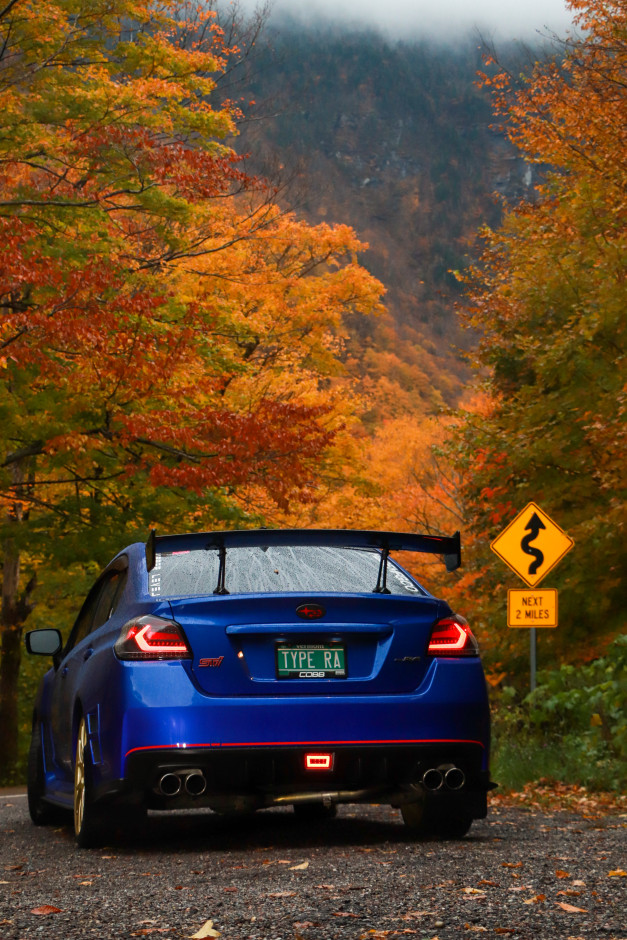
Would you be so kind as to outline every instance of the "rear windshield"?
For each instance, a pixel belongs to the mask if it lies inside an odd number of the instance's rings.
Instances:
[[[381,556],[377,551],[341,548],[301,546],[297,547],[240,547],[228,549],[226,554],[225,587],[230,594],[301,592],[372,593],[376,585]],[[149,591],[152,596],[195,596],[212,594],[218,583],[219,562],[217,549],[156,555],[156,564],[149,574]],[[397,595],[425,594],[391,559],[388,564],[387,585],[390,593]]]

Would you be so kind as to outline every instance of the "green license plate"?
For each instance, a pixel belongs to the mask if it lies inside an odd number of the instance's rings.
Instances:
[[[340,645],[310,644],[303,643],[277,646],[276,657],[277,678],[282,679],[307,679],[340,678],[346,677],[346,656],[344,646]]]

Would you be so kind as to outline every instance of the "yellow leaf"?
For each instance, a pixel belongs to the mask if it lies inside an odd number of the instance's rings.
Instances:
[[[562,909],[568,912],[587,913],[587,910],[562,902],[556,902],[556,905]]]
[[[220,936],[221,934],[213,928],[213,920],[207,920],[202,926],[191,938],[191,940],[205,940],[205,938],[215,938]]]
[[[306,861],[301,864],[295,866],[291,866],[288,870],[304,870],[308,868],[309,867],[309,863],[310,862]]]
[[[486,674],[485,678],[488,683],[493,687],[497,687],[507,675],[506,671],[498,673]]]
[[[621,869],[615,869],[617,870],[612,870],[608,873],[608,877],[627,877],[627,872]]]

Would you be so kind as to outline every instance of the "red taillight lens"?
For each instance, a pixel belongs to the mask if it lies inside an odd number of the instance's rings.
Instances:
[[[456,615],[439,621],[433,627],[427,651],[428,654],[441,657],[478,656],[479,652],[478,644],[468,625],[467,621],[461,616]]]
[[[116,655],[123,660],[148,660],[191,659],[192,655],[186,640],[179,625],[173,621],[154,616],[148,615],[131,620],[124,625],[114,648]]]

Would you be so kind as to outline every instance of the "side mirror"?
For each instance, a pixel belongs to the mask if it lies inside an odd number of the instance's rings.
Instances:
[[[25,643],[28,654],[54,656],[61,651],[63,645],[62,638],[60,631],[55,629],[42,629],[29,632],[25,635]]]

